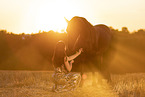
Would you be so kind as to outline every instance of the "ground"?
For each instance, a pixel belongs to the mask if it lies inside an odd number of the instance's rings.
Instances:
[[[58,93],[52,92],[52,85],[53,87],[52,76],[53,72],[51,71],[0,71],[0,97],[145,97],[145,74],[143,73],[139,73],[121,74],[123,75],[115,74],[111,74],[112,82],[113,83],[109,84],[104,80],[103,80],[102,84],[97,84],[94,86],[91,85],[92,79],[91,73],[86,73],[87,77],[84,83],[85,83],[83,87],[78,87],[76,90],[68,92]],[[97,72],[96,75],[98,75]]]

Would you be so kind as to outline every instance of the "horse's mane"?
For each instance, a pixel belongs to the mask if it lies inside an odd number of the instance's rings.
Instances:
[[[82,30],[85,30],[83,32],[87,32],[87,34],[89,30],[90,31],[93,27],[93,25],[87,21],[84,17],[80,17],[76,16],[74,17],[69,21],[69,25],[75,25],[79,27],[81,31]],[[82,33],[84,34],[86,33]]]

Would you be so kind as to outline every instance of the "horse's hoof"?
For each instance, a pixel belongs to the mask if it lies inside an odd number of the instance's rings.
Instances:
[[[96,86],[98,84],[96,82],[92,82],[92,86]]]
[[[83,87],[83,83],[81,83],[80,82],[79,87]]]

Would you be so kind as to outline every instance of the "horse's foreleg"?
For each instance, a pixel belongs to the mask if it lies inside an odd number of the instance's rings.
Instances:
[[[84,83],[83,75],[84,73],[84,66],[83,65],[85,64],[81,64],[81,81],[79,86],[82,87]],[[84,61],[83,60],[83,62],[84,62]]]
[[[84,72],[81,72],[81,81],[79,86],[82,87],[84,83],[84,80],[82,76],[83,76]]]

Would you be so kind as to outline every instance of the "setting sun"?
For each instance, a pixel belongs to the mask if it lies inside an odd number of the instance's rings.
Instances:
[[[48,6],[47,4],[42,4],[42,6],[39,6],[39,8],[36,14],[37,14],[36,17],[36,26],[39,31],[39,29],[47,31],[49,30],[53,30],[56,31],[61,32],[62,28],[64,30],[67,25],[67,24],[64,18],[65,17],[64,14],[65,16],[64,8],[63,6],[57,5],[53,6],[54,4]]]
[[[74,15],[78,15],[82,13],[81,11],[77,10],[77,6],[76,8],[72,6],[70,5],[72,4],[66,3],[65,4],[65,0],[63,1],[56,1],[58,2],[54,1],[50,2],[51,1],[44,1],[46,2],[42,1],[41,3],[39,2],[36,3],[35,6],[29,8],[29,9],[26,14],[28,14],[24,17],[24,19],[25,17],[24,22],[29,21],[33,22],[34,23],[34,27],[29,28],[28,26],[29,24],[24,26],[27,26],[28,31],[25,31],[25,33],[27,33],[33,29],[31,28],[33,28],[36,30],[32,33],[38,32],[39,30],[43,31],[47,31],[52,30],[60,33],[64,33],[62,32],[65,31],[67,24],[67,22],[65,20],[66,17],[69,21]]]

